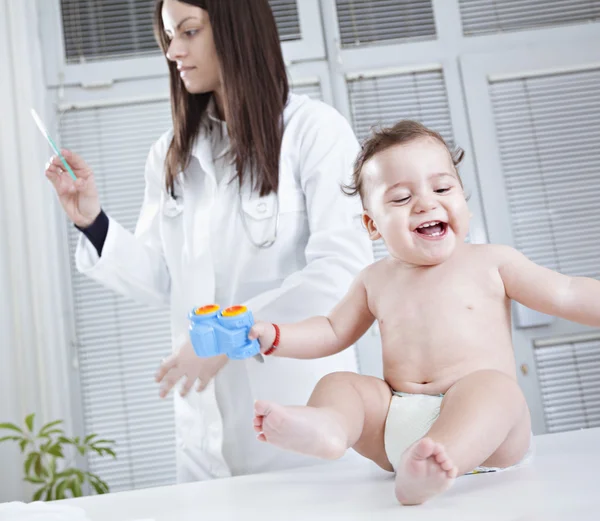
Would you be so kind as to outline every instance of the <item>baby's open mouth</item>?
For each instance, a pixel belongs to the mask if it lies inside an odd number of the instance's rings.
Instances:
[[[439,221],[430,221],[419,226],[415,231],[420,235],[429,238],[438,238],[444,236],[446,233],[448,225],[447,223]]]

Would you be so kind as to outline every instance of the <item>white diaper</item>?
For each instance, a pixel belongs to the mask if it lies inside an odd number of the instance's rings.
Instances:
[[[393,393],[385,425],[384,440],[385,450],[390,463],[396,468],[404,451],[418,440],[425,436],[439,416],[440,408],[444,395],[435,395],[413,394],[398,392]],[[470,474],[501,471],[526,465],[530,462],[533,456],[533,436],[527,453],[519,463],[511,467],[504,468],[478,467],[468,474]]]

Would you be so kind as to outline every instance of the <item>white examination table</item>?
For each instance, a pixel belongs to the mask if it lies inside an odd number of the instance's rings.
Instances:
[[[423,505],[415,507],[403,507],[396,502],[393,490],[393,475],[379,469],[370,462],[343,462],[282,472],[171,486],[67,500],[63,503],[83,508],[91,521],[135,521],[139,520],[172,521],[277,521],[302,520],[315,521],[337,519],[346,521],[369,520],[419,521],[424,520],[463,521],[471,520],[492,521],[556,521],[561,520],[600,521],[600,428],[535,437],[536,454],[530,467],[506,472],[460,477],[451,490]]]

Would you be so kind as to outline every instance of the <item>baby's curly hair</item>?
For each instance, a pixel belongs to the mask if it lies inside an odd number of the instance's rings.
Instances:
[[[394,145],[406,144],[420,138],[433,138],[447,148],[456,169],[464,157],[464,151],[458,147],[450,147],[439,133],[418,122],[410,120],[401,120],[393,126],[374,128],[370,136],[363,141],[361,149],[354,163],[351,183],[342,187],[345,194],[351,196],[360,195],[364,207],[364,182],[362,171],[365,163],[378,153],[383,151]],[[462,187],[462,181],[457,169],[456,171]]]

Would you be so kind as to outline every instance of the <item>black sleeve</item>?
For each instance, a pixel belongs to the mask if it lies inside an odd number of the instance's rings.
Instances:
[[[107,236],[109,225],[109,220],[102,208],[100,213],[91,225],[82,229],[76,225],[74,226],[83,233],[93,245],[97,251],[98,255],[101,256],[103,247]]]

